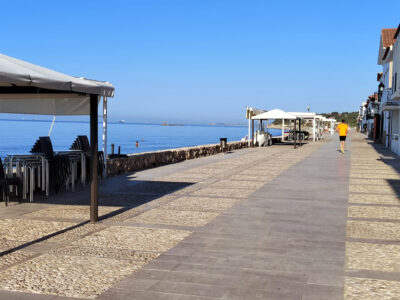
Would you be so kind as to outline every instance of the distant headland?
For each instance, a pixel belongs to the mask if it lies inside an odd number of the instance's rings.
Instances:
[[[184,126],[184,124],[170,124],[165,121],[160,125],[163,126]]]

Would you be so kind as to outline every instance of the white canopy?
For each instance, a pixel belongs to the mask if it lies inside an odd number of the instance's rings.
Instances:
[[[336,122],[336,119],[332,118],[329,118],[323,117],[322,121],[327,122]]]
[[[279,109],[274,109],[267,112],[262,113],[252,117],[252,119],[257,120],[273,120],[277,119],[294,120],[298,118],[295,115],[291,114]]]
[[[291,114],[295,115],[297,117],[305,119],[311,119],[315,118],[316,114],[317,113],[311,112],[288,112]]]
[[[98,221],[98,170],[98,103],[101,96],[104,100],[103,105],[103,135],[104,155],[106,158],[107,113],[106,98],[114,96],[114,88],[110,83],[91,80],[69,76],[61,73],[0,54],[0,113],[38,114],[61,115],[90,115],[90,136],[91,152],[90,157],[91,173],[90,204],[91,202],[90,215],[90,220],[94,222]]]
[[[1,54],[0,55],[0,113],[36,114],[55,115],[86,115],[90,114],[90,94],[106,97],[114,97],[114,87],[110,83],[74,77]]]

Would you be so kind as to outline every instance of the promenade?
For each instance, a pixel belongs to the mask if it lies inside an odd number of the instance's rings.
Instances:
[[[352,133],[344,156],[339,151],[337,137],[298,148],[280,145],[264,148],[245,149],[111,178],[102,182],[100,192],[100,222],[95,224],[86,223],[89,214],[87,190],[61,194],[48,200],[0,207],[0,299],[62,299],[85,298],[108,299],[304,299],[400,299],[400,244],[399,159],[381,146],[368,143],[361,134]]]

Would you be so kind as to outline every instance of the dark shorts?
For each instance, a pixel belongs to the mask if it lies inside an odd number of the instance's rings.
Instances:
[[[346,140],[346,136],[340,136],[339,139],[340,137],[340,141],[345,141]]]

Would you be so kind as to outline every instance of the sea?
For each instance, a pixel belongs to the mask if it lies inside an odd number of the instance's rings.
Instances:
[[[227,138],[228,142],[233,141],[238,141],[245,137],[248,132],[248,128],[244,126],[194,125],[172,126],[162,126],[159,124],[146,124],[130,123],[108,122],[108,153],[111,154],[111,144],[115,145],[115,154],[120,146],[121,154],[137,153],[184,147],[219,143],[220,138]],[[39,136],[48,136],[52,121],[30,120],[10,120],[0,119],[0,157],[4,157],[10,154],[15,154],[28,153]],[[50,134],[54,150],[67,150],[78,135],[87,135],[89,138],[89,122],[77,121],[56,121]],[[99,149],[101,149],[102,128],[102,124],[99,122]],[[280,129],[270,129],[271,135],[280,135]]]

